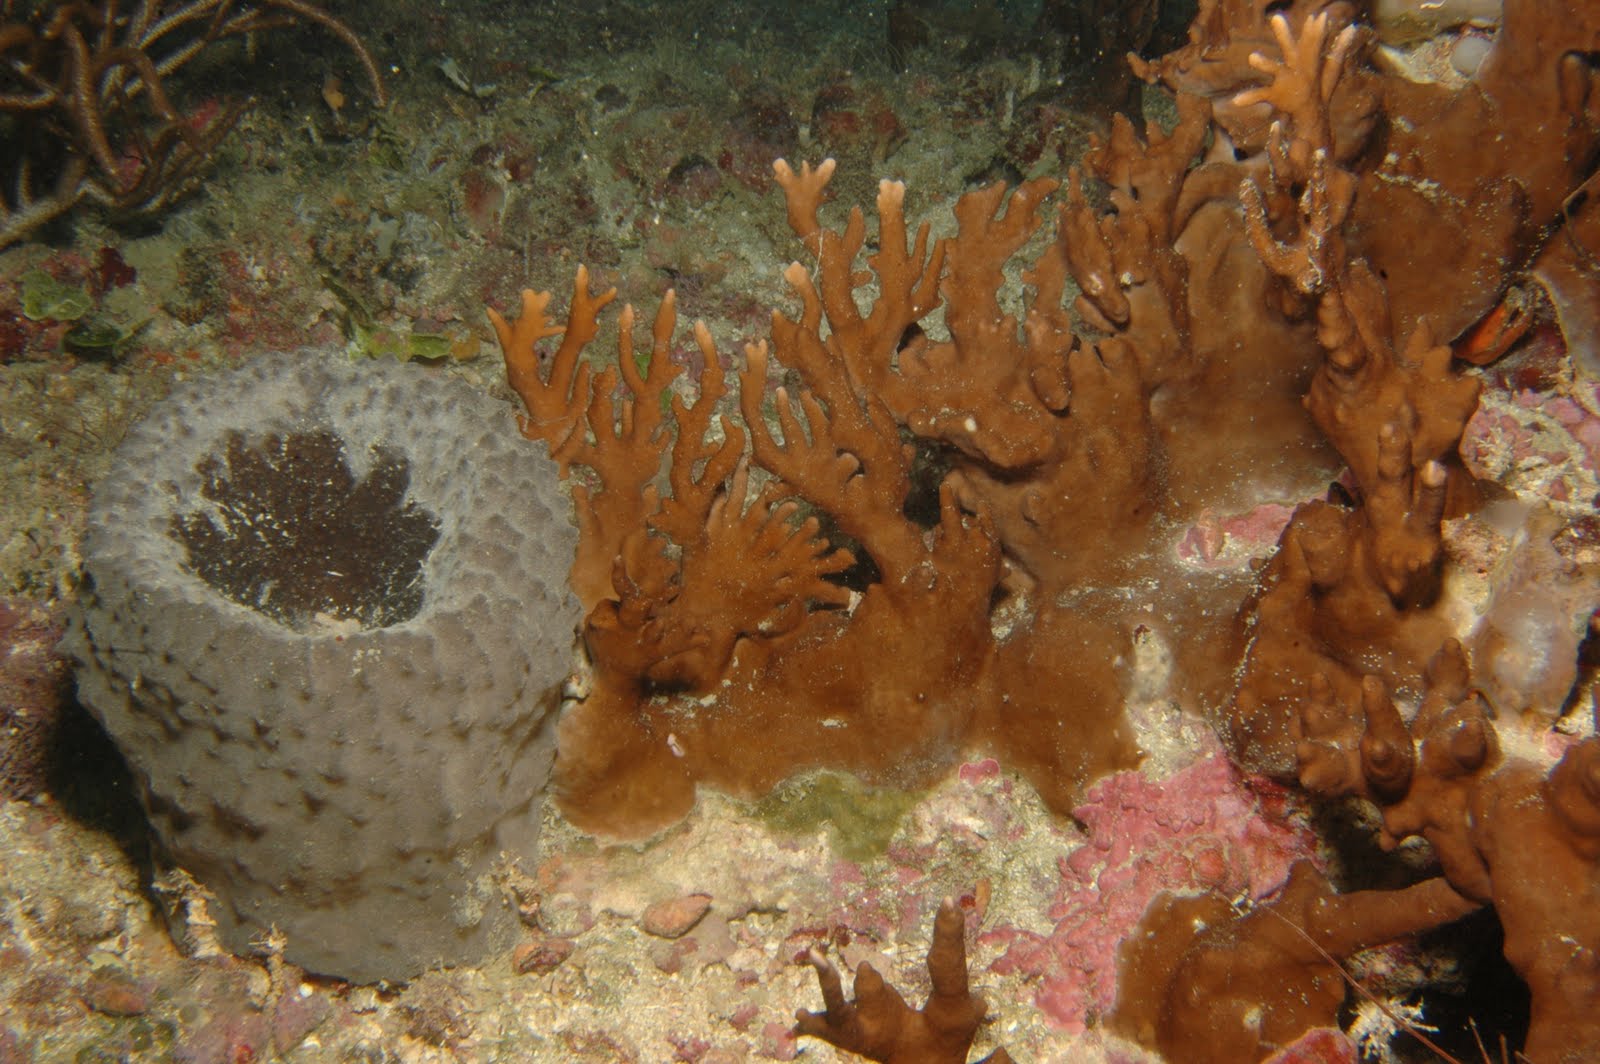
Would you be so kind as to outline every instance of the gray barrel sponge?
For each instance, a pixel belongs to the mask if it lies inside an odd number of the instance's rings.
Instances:
[[[509,942],[516,920],[491,875],[501,853],[532,856],[553,752],[553,711],[570,664],[579,605],[566,587],[577,535],[552,461],[516,432],[510,406],[432,370],[389,362],[349,363],[326,353],[266,356],[244,367],[184,384],[131,430],[93,494],[83,552],[85,583],[64,645],[76,659],[79,699],[99,718],[139,778],[160,856],[190,873],[217,898],[211,912],[225,946],[239,953],[274,926],[287,938],[285,957],[311,971],[360,982],[406,979],[432,966],[470,962]]]

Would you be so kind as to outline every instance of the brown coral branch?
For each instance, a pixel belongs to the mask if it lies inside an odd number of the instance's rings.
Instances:
[[[926,960],[932,988],[924,1008],[914,1011],[867,961],[856,966],[853,1003],[845,998],[838,969],[815,948],[808,953],[807,961],[816,970],[825,1005],[823,1012],[796,1011],[795,1034],[821,1039],[844,1050],[884,1064],[966,1064],[967,1053],[985,1014],[985,1004],[969,988],[964,939],[964,916],[953,899],[945,899],[936,915],[932,942]],[[978,1064],[1010,1064],[1010,1055],[1001,1047]]]
[[[781,484],[770,483],[747,504],[749,468],[746,463],[735,472],[726,492],[712,504],[700,543],[685,552],[683,580],[686,591],[704,586],[707,600],[698,612],[740,635],[778,636],[793,631],[804,619],[808,604],[841,607],[849,603],[850,591],[826,579],[852,566],[855,557],[847,550],[835,549],[820,534],[820,522],[813,516],[794,523],[799,507],[794,501],[777,502],[785,492]]]
[[[1448,640],[1430,662],[1426,673],[1427,692],[1410,730],[1416,742],[1416,768],[1410,785],[1400,799],[1384,806],[1381,839],[1388,847],[1411,835],[1420,835],[1429,842],[1447,877],[1459,892],[1483,902],[1492,901],[1493,891],[1488,864],[1471,840],[1472,808],[1478,784],[1498,767],[1501,755],[1497,734],[1490,720],[1488,706],[1471,686],[1464,652],[1458,641]]]
[[[774,163],[775,176],[785,195],[790,226],[817,259],[820,306],[830,326],[826,343],[832,359],[844,370],[851,388],[857,395],[876,394],[897,414],[912,397],[891,371],[894,357],[914,324],[937,307],[940,278],[946,254],[945,241],[930,242],[930,226],[923,222],[909,246],[904,215],[904,184],[887,180],[880,182],[877,204],[880,249],[866,259],[877,278],[878,293],[869,312],[862,314],[853,294],[865,278],[855,270],[855,261],[865,243],[865,220],[859,208],[854,208],[842,232],[824,228],[817,217],[822,198],[835,169],[835,160],[826,159],[814,170],[806,163],[797,175],[784,159]]]
[[[668,555],[667,544],[660,538],[639,530],[623,538],[614,558],[607,589],[611,597],[597,600],[584,622],[584,639],[590,661],[602,678],[634,691],[644,686],[652,670],[665,661],[682,658],[707,646],[709,639],[670,624],[664,615],[677,593],[678,564]]]
[[[684,370],[670,359],[671,345],[676,324],[675,293],[669,289],[663,296],[652,327],[652,347],[643,372],[636,356],[633,333],[635,314],[631,305],[624,305],[618,321],[618,352],[616,365],[605,369],[594,378],[585,417],[590,435],[581,441],[575,436],[567,447],[571,460],[587,466],[597,474],[605,493],[641,496],[656,477],[669,440],[664,430],[670,385]],[[627,391],[619,403],[619,376]]]
[[[1204,144],[1209,130],[1211,109],[1206,99],[1184,93],[1175,100],[1179,120],[1169,134],[1153,121],[1146,124],[1142,138],[1130,120],[1119,114],[1113,117],[1111,133],[1105,140],[1093,134],[1083,162],[1090,172],[1111,187],[1111,204],[1118,215],[1142,214],[1155,231],[1152,237],[1161,244],[1169,244],[1187,217],[1178,213],[1176,208],[1188,170]]]
[[[775,178],[784,192],[789,227],[801,239],[813,256],[819,256],[823,246],[823,231],[818,213],[837,165],[836,160],[828,157],[815,167],[804,161],[798,174],[785,159],[776,160],[773,165]],[[848,266],[861,246],[858,240],[845,261]],[[846,245],[842,242],[834,245],[843,249]]]
[[[1304,402],[1314,422],[1348,465],[1354,485],[1348,508],[1320,503],[1300,508],[1284,535],[1257,605],[1258,628],[1236,704],[1235,733],[1259,751],[1277,745],[1272,735],[1295,715],[1279,699],[1303,699],[1308,676],[1328,686],[1310,693],[1330,711],[1306,723],[1313,756],[1310,774],[1318,787],[1352,787],[1349,770],[1316,755],[1318,731],[1355,734],[1360,729],[1363,675],[1376,672],[1387,685],[1408,685],[1451,628],[1437,608],[1443,569],[1443,524],[1446,513],[1461,512],[1472,488],[1458,458],[1459,441],[1477,404],[1478,382],[1455,371],[1448,346],[1434,344],[1426,321],[1412,328],[1402,349],[1394,341],[1387,285],[1345,240],[1357,182],[1351,172],[1332,158],[1330,103],[1353,39],[1344,33],[1328,46],[1326,19],[1308,18],[1297,38],[1279,16],[1272,26],[1286,57],[1282,63],[1252,63],[1275,76],[1270,87],[1242,97],[1285,115],[1267,140],[1268,187],[1246,179],[1239,190],[1247,236],[1269,271],[1316,300],[1316,339],[1324,354]],[[1295,184],[1304,185],[1294,218],[1270,218],[1267,196],[1282,204]]]
[[[1298,39],[1282,13],[1271,15],[1268,25],[1279,48],[1281,59],[1259,52],[1250,53],[1249,66],[1268,77],[1268,85],[1239,92],[1232,102],[1242,108],[1265,102],[1292,122],[1293,145],[1289,158],[1303,176],[1312,151],[1332,151],[1333,134],[1327,111],[1358,37],[1355,24],[1345,25],[1328,45],[1329,12],[1321,11],[1303,21]]]
[[[585,346],[598,334],[598,313],[617,296],[614,287],[595,296],[590,293],[587,267],[578,267],[573,294],[565,324],[559,325],[546,313],[552,294],[525,289],[521,294],[521,313],[511,322],[492,307],[486,310],[496,333],[506,367],[508,382],[523,403],[527,416],[518,416],[519,429],[526,438],[544,441],[565,471],[570,464],[578,430],[590,399],[590,369],[579,357]],[[541,372],[541,357],[535,344],[554,335],[564,337],[545,372]]]
[[[1292,283],[1299,292],[1309,295],[1324,292],[1336,274],[1343,251],[1335,233],[1348,211],[1355,187],[1351,181],[1329,180],[1329,154],[1320,147],[1311,154],[1305,180],[1305,189],[1299,200],[1300,223],[1296,241],[1289,243],[1274,238],[1268,217],[1266,200],[1254,179],[1248,179],[1240,183],[1239,194],[1248,235],[1258,254],[1274,273]],[[1271,140],[1277,141],[1282,128],[1274,124]]]
[[[970,455],[1004,469],[1019,470],[1040,464],[1058,449],[1059,426],[1055,411],[1065,406],[1063,383],[1064,357],[1074,339],[1060,307],[1062,278],[1046,264],[1036,278],[1040,283],[1029,309],[1030,328],[1025,334],[999,304],[997,279],[1003,277],[1003,267],[1041,225],[1040,202],[1056,188],[1058,182],[1043,179],[1024,183],[1007,196],[1003,183],[964,194],[955,205],[959,232],[950,242],[950,269],[943,285],[950,341],[934,342],[924,335],[915,336],[900,355],[900,375],[913,399],[899,412],[917,435],[950,443]],[[1068,326],[1057,334],[1049,326]],[[1025,348],[1024,339],[1039,346]]]
[[[1237,93],[1233,105],[1244,109],[1263,103],[1283,118],[1272,121],[1266,143],[1269,183],[1277,194],[1272,202],[1296,202],[1288,195],[1295,186],[1304,186],[1297,202],[1299,214],[1296,237],[1291,243],[1277,240],[1270,229],[1267,198],[1254,177],[1241,182],[1239,195],[1250,240],[1265,263],[1304,294],[1320,293],[1337,284],[1345,255],[1340,230],[1348,217],[1356,186],[1355,176],[1333,161],[1335,147],[1330,108],[1334,91],[1342,78],[1356,40],[1356,26],[1347,24],[1328,45],[1329,14],[1321,12],[1303,21],[1297,38],[1283,14],[1273,14],[1269,24],[1283,58],[1279,60],[1259,52],[1249,54],[1250,65],[1271,78],[1266,86]]]
[[[316,23],[345,43],[365,70],[377,106],[387,101],[378,67],[358,35],[341,21],[305,0],[261,0],[240,5],[233,0],[196,0],[174,5],[148,0],[124,14],[114,0],[91,3],[43,4],[21,15],[8,2],[0,22],[0,113],[8,117],[20,149],[9,158],[0,199],[0,247],[22,238],[47,219],[64,213],[85,198],[120,211],[151,211],[170,205],[193,187],[249,101],[232,102],[203,129],[196,129],[171,99],[165,81],[207,48],[224,39],[295,23]]]
[[[775,638],[799,627],[810,609],[846,606],[850,592],[827,579],[854,564],[850,551],[835,549],[822,537],[816,517],[794,522],[798,504],[778,501],[788,492],[782,482],[772,481],[750,499],[750,469],[741,459],[746,435],[727,416],[721,419],[722,439],[714,444],[705,438],[717,404],[726,392],[725,374],[708,328],[698,321],[693,330],[702,355],[699,393],[692,406],[675,394],[670,397],[677,429],[668,470],[671,493],[646,520],[657,536],[632,535],[624,542],[611,578],[620,600],[591,617],[589,641],[600,657],[657,687],[705,690],[723,674],[739,638]],[[659,412],[663,390],[678,370],[663,369],[675,316],[669,299],[658,314],[650,373],[629,375],[631,410],[625,409],[624,435],[638,445],[618,452],[644,454],[643,447],[659,447],[660,415],[642,416],[645,405]],[[655,489],[629,480],[644,464],[630,456],[617,463],[591,462],[606,488],[622,505],[632,491],[651,506]],[[677,562],[671,561],[660,535],[678,547]],[[625,376],[632,361],[631,348],[620,356]],[[591,415],[606,423],[608,404]],[[626,633],[615,648],[612,633]]]
[[[1480,387],[1476,380],[1455,371],[1449,346],[1434,343],[1427,323],[1417,325],[1398,352],[1392,342],[1385,287],[1366,264],[1357,259],[1344,270],[1335,298],[1324,298],[1319,308],[1318,339],[1328,355],[1312,382],[1305,402],[1314,420],[1348,462],[1363,493],[1370,496],[1378,483],[1383,426],[1392,424],[1410,440],[1411,464],[1415,470],[1432,460],[1452,465],[1462,430],[1476,408]]]
[[[618,364],[594,376],[580,355],[598,333],[599,313],[615,298],[615,289],[591,294],[587,269],[579,267],[565,325],[557,327],[547,313],[550,294],[523,291],[521,316],[513,323],[491,309],[489,313],[505,359],[508,380],[528,411],[518,422],[524,436],[546,442],[565,475],[574,463],[591,469],[597,486],[575,485],[573,493],[581,534],[571,582],[586,608],[613,594],[612,572],[626,539],[657,510],[657,496],[653,486],[670,441],[664,425],[668,390],[683,368],[671,362],[670,347],[676,323],[675,299],[670,289],[663,298],[652,329],[652,348],[643,370],[635,356],[632,306],[625,307],[619,317]],[[536,343],[555,334],[563,337],[544,374]],[[627,390],[618,401],[619,384]]]
[[[998,367],[1016,362],[1017,322],[1000,307],[998,289],[994,282],[1004,267],[1038,229],[1042,221],[1038,207],[1060,184],[1052,179],[1036,179],[1022,183],[1007,197],[1008,187],[1002,182],[964,194],[954,208],[959,229],[950,249],[950,268],[944,286],[947,305],[946,317],[951,334],[961,338],[969,359],[986,356]]]
[[[728,416],[719,417],[721,440],[713,446],[707,435],[717,405],[727,393],[726,376],[709,329],[697,320],[693,332],[703,360],[696,401],[690,406],[679,394],[671,395],[673,417],[677,430],[668,472],[670,493],[650,520],[650,527],[680,544],[687,544],[700,534],[726,481],[739,464],[747,440],[744,431]]]
[[[1147,386],[1155,388],[1195,369],[1190,360],[1187,265],[1174,243],[1188,217],[1179,208],[1189,167],[1205,140],[1210,110],[1203,100],[1187,96],[1179,98],[1179,122],[1168,135],[1152,122],[1141,139],[1127,119],[1116,117],[1109,140],[1094,139],[1084,161],[1092,174],[1109,185],[1112,211],[1102,214],[1090,208],[1079,175],[1074,171],[1061,213],[1059,247],[1081,292],[1074,306],[1085,323],[1131,342]]]
[[[765,343],[746,346],[746,364],[741,373],[740,405],[757,461],[812,503],[832,515],[845,533],[864,545],[891,584],[901,578],[925,555],[920,536],[903,516],[902,507],[909,488],[910,461],[891,413],[874,395],[858,398],[847,381],[844,368],[821,336],[822,304],[804,269],[795,264],[784,275],[802,299],[803,311],[797,320],[774,313],[772,331],[776,351],[782,362],[799,370],[808,387],[798,396],[798,410],[786,387],[777,388],[774,396],[781,443],[769,430],[761,408],[766,383],[768,350]]]
[[[1373,561],[1381,584],[1396,604],[1425,604],[1434,601],[1438,590],[1442,560],[1441,535],[1449,483],[1447,468],[1438,460],[1428,460],[1418,469],[1412,465],[1411,441],[1398,424],[1388,423],[1380,430],[1377,481],[1367,499],[1366,511],[1372,530]]]
[[[1292,723],[1299,782],[1307,790],[1326,799],[1354,795],[1380,800],[1397,800],[1409,788],[1415,761],[1410,733],[1379,677],[1369,675],[1362,680],[1359,715],[1338,701],[1325,673],[1313,677],[1310,691]]]
[[[799,628],[813,607],[843,607],[851,593],[827,579],[854,564],[853,556],[821,539],[816,518],[792,522],[798,506],[791,502],[773,505],[783,489],[772,483],[748,503],[749,466],[741,465],[725,489],[711,504],[703,529],[682,542],[677,564],[666,556],[661,539],[637,534],[625,541],[613,577],[619,600],[600,604],[589,618],[586,636],[592,656],[610,671],[658,689],[711,690],[727,668],[739,640],[752,637],[772,639]]]

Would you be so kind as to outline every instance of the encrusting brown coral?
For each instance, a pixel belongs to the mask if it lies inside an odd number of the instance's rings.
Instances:
[[[1441,883],[1475,904],[1493,904],[1505,932],[1505,957],[1531,989],[1532,1013],[1524,1056],[1535,1063],[1591,1060],[1600,1050],[1600,1020],[1593,1007],[1600,989],[1600,735],[1573,742],[1550,770],[1523,758],[1504,759],[1490,708],[1472,684],[1461,644],[1451,640],[1438,651],[1427,667],[1427,692],[1413,722],[1406,726],[1381,683],[1370,677],[1363,688],[1364,725],[1356,728],[1341,714],[1316,700],[1302,708],[1297,755],[1301,785],[1324,798],[1355,796],[1375,801],[1382,813],[1380,841],[1389,849],[1410,836],[1424,837],[1438,860]]]
[[[1147,911],[1138,931],[1119,950],[1119,999],[1108,1024],[1112,1030],[1186,1064],[1224,1064],[1262,1059],[1291,1044],[1309,1029],[1335,1026],[1346,995],[1346,978],[1338,964],[1356,952],[1451,922],[1478,908],[1480,903],[1463,898],[1442,880],[1432,879],[1401,890],[1372,890],[1340,895],[1308,861],[1295,864],[1288,883],[1272,902],[1238,915],[1228,900],[1214,895],[1158,898]]]
[[[926,963],[932,988],[924,1008],[916,1010],[865,961],[856,967],[854,979],[855,1001],[846,1001],[838,969],[817,950],[811,950],[807,959],[817,972],[825,1006],[822,1012],[797,1011],[795,1034],[815,1037],[860,1056],[887,1064],[966,1064],[968,1051],[986,1012],[984,1002],[969,990],[962,910],[953,899],[946,899],[938,910]],[[1012,1057],[1001,1047],[976,1064],[1011,1064]]]

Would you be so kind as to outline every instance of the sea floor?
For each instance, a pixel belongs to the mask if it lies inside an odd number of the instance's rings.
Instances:
[[[133,785],[102,733],[73,701],[69,671],[54,647],[74,598],[86,500],[126,427],[178,381],[272,352],[316,348],[340,358],[402,357],[508,395],[483,307],[513,307],[521,287],[552,288],[563,306],[579,263],[649,312],[667,287],[676,289],[682,321],[705,318],[724,350],[764,335],[770,307],[789,305],[780,270],[801,255],[769,176],[772,159],[841,158],[835,207],[871,203],[885,174],[908,182],[908,214],[949,232],[952,199],[972,181],[1065,172],[1105,109],[1024,47],[1027,6],[939,22],[929,41],[906,53],[889,47],[884,4],[714,5],[425,3],[413,0],[370,9],[338,5],[386,70],[392,105],[375,112],[344,47],[309,30],[287,31],[221,57],[183,86],[191,107],[247,92],[257,97],[198,193],[157,220],[112,220],[84,210],[0,255],[0,795],[0,1061],[384,1062],[845,1060],[845,1054],[789,1034],[795,1008],[822,1007],[805,951],[820,944],[851,965],[869,959],[916,1003],[928,989],[923,960],[940,898],[957,897],[968,917],[970,967],[992,1010],[975,1049],[1005,1045],[1017,1061],[1141,1060],[1098,1026],[1113,993],[1115,944],[1158,889],[1225,889],[1244,898],[1271,891],[1295,856],[1316,851],[1310,814],[1285,793],[1228,771],[1205,727],[1158,698],[1131,708],[1149,756],[1142,771],[1101,784],[1085,801],[1149,846],[1143,853],[1047,811],[1028,786],[991,761],[966,764],[925,795],[874,795],[834,776],[807,779],[754,806],[707,794],[689,820],[647,844],[609,847],[577,833],[550,808],[540,853],[523,856],[527,934],[515,951],[396,986],[361,987],[303,975],[265,941],[256,957],[217,951],[198,906],[170,929],[154,896],[188,889],[151,871]],[[1505,389],[1487,401],[1510,428],[1543,414]],[[1197,878],[1189,857],[1208,845],[1225,852],[1225,875]],[[1573,497],[1594,479],[1577,450],[1546,464],[1574,478]],[[1129,891],[1113,906],[1093,884],[1110,867]],[[1486,455],[1515,445],[1482,437]]]

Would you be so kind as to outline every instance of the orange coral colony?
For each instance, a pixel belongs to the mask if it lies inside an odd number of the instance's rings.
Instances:
[[[902,786],[927,781],[965,751],[984,751],[1026,774],[1058,811],[1096,777],[1140,759],[1124,705],[1157,699],[1210,715],[1242,765],[1296,782],[1314,800],[1367,802],[1386,848],[1420,836],[1436,864],[1405,890],[1345,892],[1307,865],[1268,910],[1230,922],[1215,898],[1153,905],[1143,938],[1128,946],[1116,1027],[1139,1042],[1217,1061],[1262,1055],[1335,1016],[1343,955],[1493,906],[1505,931],[1505,956],[1532,991],[1529,1060],[1583,1060],[1600,1053],[1600,724],[1572,711],[1579,642],[1600,585],[1560,558],[1534,507],[1529,560],[1489,589],[1476,624],[1450,590],[1449,522],[1501,489],[1476,482],[1461,449],[1481,388],[1464,363],[1492,363],[1524,333],[1541,298],[1561,325],[1599,305],[1600,206],[1592,192],[1600,149],[1600,6],[1510,0],[1479,68],[1454,82],[1404,77],[1345,3],[1203,0],[1186,47],[1134,70],[1174,93],[1176,121],[1140,134],[1121,117],[1068,177],[971,190],[954,204],[954,235],[908,230],[902,184],[880,184],[875,241],[859,208],[832,229],[820,217],[833,166],[775,166],[792,227],[816,265],[785,270],[799,310],[773,314],[770,339],[744,347],[734,418],[722,355],[702,324],[695,390],[670,357],[677,317],[670,292],[656,316],[650,353],[635,357],[632,308],[622,311],[617,366],[596,372],[582,356],[613,293],[593,294],[581,269],[564,326],[547,315],[548,294],[526,293],[514,324],[492,313],[528,437],[545,441],[573,480],[582,538],[572,580],[588,611],[582,638],[592,670],[561,720],[556,775],[560,806],[581,828],[638,837],[685,815],[701,782],[747,797],[820,765]],[[1215,541],[1244,528],[1278,542],[1255,571],[1218,556]],[[1494,710],[1513,697],[1529,728]],[[547,360],[535,344],[561,337]]]
[[[908,231],[902,184],[881,183],[873,248],[861,210],[833,229],[819,217],[834,166],[775,166],[792,228],[816,263],[786,268],[798,312],[773,314],[770,339],[744,347],[734,419],[722,353],[699,323],[696,389],[670,357],[677,321],[671,292],[657,310],[649,353],[634,353],[634,310],[622,310],[616,365],[596,371],[584,355],[615,292],[594,293],[581,269],[564,324],[551,319],[548,293],[527,293],[514,323],[491,311],[528,437],[545,441],[571,479],[583,536],[571,579],[588,612],[582,637],[593,672],[560,724],[557,798],[580,827],[622,837],[647,834],[686,814],[698,783],[752,796],[805,769],[826,765],[902,786],[926,781],[966,750],[992,751],[1063,810],[1090,780],[1140,759],[1122,709],[1128,697],[1167,697],[1215,715],[1247,764],[1293,774],[1296,719],[1307,698],[1358,715],[1364,676],[1410,692],[1451,628],[1439,607],[1442,521],[1475,497],[1456,450],[1478,394],[1443,343],[1495,311],[1513,273],[1567,209],[1599,142],[1585,61],[1596,30],[1538,3],[1508,2],[1500,38],[1468,90],[1413,84],[1373,63],[1371,34],[1342,8],[1300,2],[1268,20],[1261,3],[1205,3],[1184,49],[1136,69],[1175,92],[1177,123],[1140,134],[1121,117],[1061,188],[1053,178],[972,190],[955,203],[953,236]],[[1325,500],[1299,507],[1264,573],[1216,564],[1193,542],[1224,519],[1244,524],[1324,490],[1342,462],[1350,472]],[[1481,327],[1462,348],[1477,362],[1495,355]],[[1564,120],[1528,121],[1535,105]],[[1422,266],[1448,254],[1460,270]]]
[[[649,358],[634,358],[631,308],[623,310],[618,367],[595,374],[579,356],[612,293],[593,295],[581,270],[565,328],[546,316],[547,294],[527,293],[516,323],[494,316],[512,383],[528,408],[521,429],[594,477],[574,488],[583,536],[572,580],[590,611],[583,636],[594,671],[586,698],[563,716],[557,774],[561,807],[581,826],[617,835],[644,834],[684,814],[698,781],[749,796],[816,765],[901,784],[923,782],[965,748],[989,749],[1028,774],[1054,804],[1065,808],[1083,784],[1139,758],[1121,710],[1140,642],[1164,641],[1205,697],[1225,695],[1228,676],[1213,648],[1232,639],[1231,612],[1244,593],[1241,575],[1190,568],[1177,551],[1181,530],[1208,508],[1247,508],[1256,490],[1275,496],[1321,482],[1332,464],[1298,410],[1312,352],[1292,322],[1245,337],[1228,333],[1229,306],[1194,298],[1171,234],[1197,226],[1243,241],[1238,214],[1178,206],[1174,192],[1206,132],[1204,106],[1190,105],[1178,130],[1143,142],[1125,125],[1088,160],[1123,205],[1117,215],[1098,215],[1074,176],[1050,239],[1023,273],[1033,295],[1017,314],[999,305],[1005,269],[1040,229],[1049,179],[970,192],[955,207],[960,231],[945,241],[906,233],[902,185],[881,184],[871,306],[860,306],[865,220],[858,210],[838,232],[817,219],[833,166],[777,169],[793,227],[819,261],[816,276],[797,263],[784,273],[800,302],[798,316],[773,315],[771,344],[747,345],[738,381],[742,425],[713,411],[726,390],[719,354],[703,325],[694,330],[703,366],[692,405],[670,388],[682,370],[667,359],[676,319],[670,295],[657,314]],[[1251,440],[1199,445],[1207,419],[1263,423]],[[1076,334],[1066,298],[1071,279],[1080,317],[1099,326],[1092,337]],[[772,359],[792,372],[794,383],[768,388]],[[1249,257],[1248,280],[1259,292],[1273,279]],[[563,337],[545,371],[535,342]],[[942,304],[945,339],[920,325]]]

